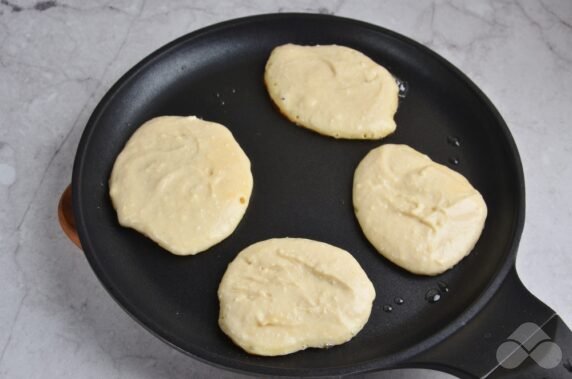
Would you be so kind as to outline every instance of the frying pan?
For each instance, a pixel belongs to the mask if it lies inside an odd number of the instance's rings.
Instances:
[[[109,294],[136,320],[161,339],[193,357],[227,369],[265,375],[315,376],[344,375],[401,367],[425,367],[444,371],[463,377],[507,376],[524,377],[571,377],[569,362],[572,346],[571,332],[557,315],[527,291],[517,277],[514,264],[525,215],[524,181],[520,158],[506,124],[489,100],[466,76],[437,54],[406,37],[367,23],[327,15],[271,14],[232,20],[185,35],[153,53],[125,74],[108,92],[92,114],[78,146],[72,177],[73,215],[69,213],[69,191],[62,199],[61,218],[70,236],[76,231],[89,263]],[[148,119],[161,115],[193,115],[227,125],[251,160],[255,187],[244,219],[230,237],[200,255],[189,257],[173,256],[137,232],[119,226],[108,195],[108,178],[116,157],[136,128]],[[226,268],[239,251],[256,241],[284,236],[311,238],[338,246],[352,253],[373,281],[377,294],[369,322],[355,338],[343,345],[328,349],[311,349],[285,356],[272,358],[249,355],[233,344],[218,328],[217,287]],[[385,143],[405,143],[463,174],[484,196],[489,212],[484,231],[472,253],[454,268],[437,277],[415,276],[386,261],[366,240],[355,219],[350,198],[354,168],[370,149]],[[293,125],[276,111],[263,85],[263,69],[272,47],[289,42],[301,44],[341,44],[360,50],[408,84],[396,116],[397,132],[381,141],[334,140]],[[500,363],[512,354],[497,355],[497,350],[510,336],[517,351],[525,340],[538,342],[545,332],[563,355],[556,367],[547,371],[529,357],[515,369],[505,369]],[[558,352],[546,353],[525,344],[526,351],[557,362]],[[510,335],[525,322],[538,325],[516,337]]]

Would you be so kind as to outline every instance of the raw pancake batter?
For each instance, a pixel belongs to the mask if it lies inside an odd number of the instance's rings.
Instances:
[[[394,78],[387,70],[360,52],[347,47],[334,45],[320,46],[303,46],[288,44],[274,48],[265,68],[265,83],[271,98],[285,116],[293,122],[322,134],[337,138],[356,139],[380,139],[394,132],[396,127],[393,117],[397,109],[398,101],[398,87]]]
[[[109,182],[111,199],[121,225],[132,228],[146,235],[167,250],[176,255],[191,255],[204,251],[227,237],[234,231],[247,209],[254,181],[250,169],[250,161],[227,128],[219,124],[202,120],[195,117],[163,116],[147,121],[135,132],[117,158]]]
[[[405,145],[384,145],[370,151],[360,163],[355,171],[353,187],[353,202],[356,216],[366,237],[381,254],[391,261],[412,273],[428,275],[437,275],[451,268],[472,250],[482,231],[487,213],[487,207],[480,193],[460,174],[442,165],[435,163],[428,157]]]
[[[271,356],[287,354],[310,347],[322,348],[347,342],[361,330],[369,318],[375,294],[374,287],[356,260],[346,251],[325,243],[301,238],[279,238],[255,243],[242,251],[228,267],[219,287],[218,294],[220,305],[219,326],[234,342],[248,352],[253,354]]]

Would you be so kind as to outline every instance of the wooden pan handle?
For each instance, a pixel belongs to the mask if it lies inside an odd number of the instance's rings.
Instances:
[[[79,237],[77,232],[73,210],[72,203],[72,198],[71,185],[68,185],[62,194],[59,201],[58,208],[58,216],[60,225],[63,231],[66,235],[75,245],[81,249],[81,245]]]

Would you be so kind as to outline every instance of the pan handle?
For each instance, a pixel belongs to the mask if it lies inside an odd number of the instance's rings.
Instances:
[[[75,245],[81,249],[81,245],[79,237],[77,232],[73,210],[72,202],[72,198],[71,185],[68,185],[61,195],[58,205],[58,217],[60,225],[62,229],[65,234]]]
[[[451,336],[438,344],[414,357],[401,367],[427,368],[447,372],[462,378],[559,378],[572,379],[572,332],[557,314],[528,291],[521,282],[513,265],[509,273],[497,292],[477,315]]]

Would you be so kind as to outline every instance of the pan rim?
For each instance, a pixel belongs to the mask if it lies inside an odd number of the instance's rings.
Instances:
[[[73,207],[78,232],[85,255],[96,276],[108,293],[121,308],[149,332],[172,347],[202,362],[231,371],[251,374],[287,376],[318,376],[341,375],[402,366],[407,359],[427,350],[445,339],[471,320],[495,294],[515,262],[517,251],[524,225],[525,213],[525,192],[523,167],[515,142],[504,120],[496,108],[481,90],[463,73],[451,63],[434,51],[410,38],[371,23],[332,15],[300,13],[267,13],[233,19],[208,26],[186,34],[152,52],[121,76],[102,98],[93,111],[86,125],[78,145],[73,167],[72,179]],[[147,317],[122,294],[120,290],[114,287],[103,266],[99,264],[88,228],[82,203],[82,181],[86,151],[99,119],[118,92],[140,72],[178,47],[193,40],[207,35],[254,22],[290,19],[326,19],[382,33],[414,47],[438,62],[465,84],[494,116],[512,156],[518,191],[514,194],[517,204],[512,240],[505,259],[479,295],[473,300],[471,304],[447,325],[430,336],[403,350],[384,357],[350,365],[307,369],[299,368],[266,367],[242,362],[202,349],[184,349],[177,344],[177,339],[170,336],[155,322]]]

